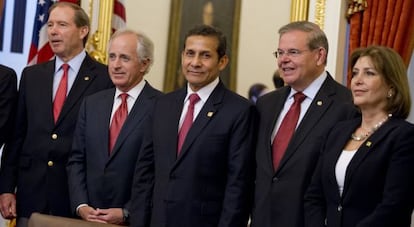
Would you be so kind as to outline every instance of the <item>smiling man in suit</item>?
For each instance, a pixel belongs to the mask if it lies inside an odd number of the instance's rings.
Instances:
[[[116,88],[111,89],[100,92],[86,98],[81,107],[77,126],[75,131],[73,148],[67,165],[72,210],[78,214],[83,220],[116,224],[128,224],[129,211],[128,203],[130,199],[132,182],[135,166],[145,131],[144,127],[152,108],[154,99],[163,93],[151,87],[142,77],[148,72],[153,61],[153,42],[143,34],[128,30],[119,30],[112,37],[109,44],[109,61],[108,65],[110,77]],[[122,97],[126,93],[126,102],[127,116],[117,135],[112,140],[113,128],[116,123],[117,111],[123,108]]]
[[[207,25],[203,25],[194,28],[187,33],[181,62],[183,74],[188,82],[186,87],[163,96],[155,102],[150,129],[137,163],[132,192],[131,225],[135,227],[140,226],[166,227],[171,226],[189,227],[200,226],[246,226],[252,196],[254,156],[253,148],[255,108],[248,100],[227,89],[219,79],[219,73],[226,67],[228,60],[226,53],[226,40],[220,31]]]
[[[279,71],[287,86],[262,96],[257,103],[260,119],[256,156],[257,165],[254,208],[252,218],[252,227],[304,227],[304,194],[308,186],[319,156],[321,146],[329,130],[339,121],[353,117],[356,111],[352,103],[352,98],[349,90],[335,81],[325,69],[328,51],[328,42],[325,34],[315,23],[300,21],[285,25],[279,31],[279,46],[275,54],[277,60]]]
[[[48,38],[52,50],[55,54],[55,58],[49,62],[27,67],[23,71],[20,82],[16,120],[11,142],[5,147],[0,174],[0,211],[4,218],[12,218],[17,215],[17,226],[26,226],[28,219],[33,212],[37,212],[61,216],[71,216],[67,181],[66,168],[67,159],[71,149],[73,134],[81,102],[85,96],[113,86],[108,74],[106,66],[95,61],[85,53],[84,47],[89,31],[89,20],[87,15],[78,5],[67,2],[58,2],[51,6],[47,27]]]

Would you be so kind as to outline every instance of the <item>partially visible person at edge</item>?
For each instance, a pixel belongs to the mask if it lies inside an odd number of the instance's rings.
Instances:
[[[3,65],[0,65],[0,149],[9,138],[11,133],[15,115],[15,111],[17,99],[17,77],[16,73],[13,69]]]
[[[352,103],[352,97],[349,89],[336,82],[330,74],[325,69],[327,61],[328,47],[328,42],[325,34],[315,23],[305,21],[291,22],[279,29],[279,46],[275,53],[279,70],[287,86],[271,92],[259,98],[257,105],[260,117],[260,121],[256,154],[256,176],[255,197],[252,218],[252,227],[273,227],[277,226],[290,227],[304,227],[304,195],[310,181],[319,156],[321,146],[329,130],[339,121],[354,117],[357,112]],[[292,116],[294,112],[297,121],[287,120],[283,122],[284,116]],[[295,104],[294,99],[299,99]],[[288,111],[293,106],[293,111]]]
[[[353,52],[350,60],[352,71],[351,87],[354,103],[361,112],[361,117],[340,123],[332,130],[326,140],[317,169],[305,197],[306,226],[313,227],[361,227],[365,226],[386,227],[394,226],[403,227],[409,227],[411,222],[411,215],[414,205],[414,125],[406,121],[411,105],[406,68],[401,57],[393,50],[387,47],[377,46],[358,49]]]
[[[184,50],[182,52],[182,70],[188,84],[183,88],[158,98],[151,116],[150,128],[137,162],[132,191],[131,212],[131,227],[143,226],[160,227],[170,226],[177,227],[218,226],[225,227],[246,226],[249,214],[254,180],[254,122],[256,113],[254,105],[244,98],[226,88],[219,78],[219,74],[226,66],[229,60],[226,54],[226,38],[218,29],[202,24],[192,29],[186,34]]]
[[[248,92],[248,98],[252,103],[256,103],[257,99],[268,92],[268,90],[267,86],[261,83],[256,83],[252,85],[251,85]]]
[[[276,70],[273,75],[272,80],[272,81],[274,85],[274,87],[276,90],[283,87],[284,85],[285,87],[285,83],[283,79],[280,75],[279,70]]]
[[[144,75],[148,73],[153,62],[153,53],[154,47],[152,42],[144,33],[126,29],[121,29],[114,33],[109,41],[108,58],[108,68],[110,76],[115,88],[102,91],[87,97],[82,104],[74,136],[74,141],[67,167],[71,204],[72,210],[83,219],[88,221],[127,225],[129,221],[129,205],[133,175],[136,162],[146,129],[145,126],[155,98],[163,93],[155,89],[144,79]],[[116,119],[125,119],[124,123],[118,124]],[[124,108],[125,115],[116,114]],[[122,99],[123,95],[126,106],[122,106]],[[114,127],[120,129],[115,131]]]
[[[23,70],[20,82],[16,120],[11,141],[5,147],[1,165],[0,178],[0,211],[3,217],[11,219],[17,216],[17,226],[27,226],[28,219],[33,212],[37,212],[59,216],[72,216],[74,212],[70,211],[66,167],[67,160],[72,144],[72,138],[77,119],[78,113],[83,97],[113,86],[108,74],[107,67],[88,56],[84,49],[90,28],[88,16],[79,5],[67,2],[57,2],[50,7],[47,28],[49,43],[55,55],[54,59],[48,62],[27,67]],[[58,102],[54,99],[59,96]],[[61,80],[63,85],[59,86]]]

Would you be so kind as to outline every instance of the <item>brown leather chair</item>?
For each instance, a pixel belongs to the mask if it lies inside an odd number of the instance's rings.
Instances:
[[[30,218],[28,223],[28,227],[120,227],[119,225],[109,224],[105,224],[93,222],[84,221],[84,220],[68,218],[49,215],[42,214],[38,213],[33,213]]]

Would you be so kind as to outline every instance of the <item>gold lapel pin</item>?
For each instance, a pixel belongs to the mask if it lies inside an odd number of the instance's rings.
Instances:
[[[215,112],[208,112],[207,115],[208,117],[212,117],[214,113]]]
[[[323,102],[319,100],[318,102],[317,100],[317,105],[320,106],[322,106]]]
[[[91,78],[89,76],[85,76],[84,79],[86,81],[87,81]]]
[[[367,147],[369,147],[373,144],[372,143],[371,141],[367,141],[366,144]]]

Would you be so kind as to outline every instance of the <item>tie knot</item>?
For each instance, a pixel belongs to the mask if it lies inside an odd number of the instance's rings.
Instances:
[[[69,64],[65,63],[63,65],[62,63],[62,68],[64,72],[67,72],[69,68]]]
[[[123,103],[125,103],[127,101],[128,95],[127,93],[122,93],[118,96],[120,96]]]
[[[197,93],[194,93],[189,96],[190,104],[190,105],[194,105],[196,103],[200,100],[200,98]]]
[[[302,92],[296,92],[298,93],[294,94],[294,102],[302,103],[301,102],[306,98],[306,94],[305,96]]]

